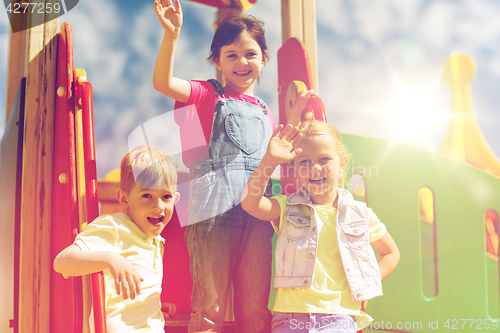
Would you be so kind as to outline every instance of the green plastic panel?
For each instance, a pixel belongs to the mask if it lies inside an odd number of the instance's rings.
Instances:
[[[439,332],[451,330],[453,326],[461,331],[476,330],[477,326],[484,327],[485,320],[498,319],[500,315],[499,270],[498,262],[486,256],[486,240],[484,215],[487,210],[500,211],[500,179],[480,170],[435,153],[408,146],[371,138],[343,134],[343,140],[353,156],[347,177],[356,172],[364,172],[366,179],[366,201],[386,226],[401,252],[401,259],[396,269],[383,283],[384,295],[369,301],[367,311],[374,319],[374,328],[389,330],[386,323],[390,323],[393,332]],[[420,218],[419,189],[427,186],[434,194],[434,225],[425,225]],[[444,327],[447,320],[450,328]],[[465,325],[463,319],[469,319]],[[472,326],[472,319],[476,320]],[[491,329],[486,331],[500,331]]]

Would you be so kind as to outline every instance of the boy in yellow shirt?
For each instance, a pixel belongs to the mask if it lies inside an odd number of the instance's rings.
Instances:
[[[172,217],[174,206],[178,201],[176,163],[159,149],[152,146],[141,146],[133,150],[122,159],[120,189],[117,194],[119,202],[123,209],[123,213],[99,216],[80,233],[72,244],[58,254],[54,261],[54,269],[65,276],[80,276],[104,270],[106,297],[106,315],[108,332],[164,332],[164,321],[162,309],[170,316],[176,315],[175,305],[170,303],[161,303],[160,297],[163,274],[163,265],[162,260],[164,239],[159,235]]]

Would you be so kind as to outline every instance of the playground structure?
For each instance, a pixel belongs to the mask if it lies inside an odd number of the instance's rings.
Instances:
[[[401,332],[436,332],[430,325],[438,320],[441,329],[448,319],[450,328],[459,317],[473,319],[497,323],[500,316],[500,289],[498,251],[498,213],[500,209],[500,163],[483,138],[473,115],[469,86],[475,71],[473,61],[463,55],[453,53],[443,66],[443,77],[450,87],[452,116],[440,154],[382,140],[347,134],[342,136],[354,158],[347,177],[350,189],[357,199],[367,202],[389,229],[401,252],[401,260],[395,271],[384,283],[384,296],[369,301],[367,312],[375,319],[374,329]],[[91,87],[83,70],[72,70],[71,27],[64,23],[59,30],[57,19],[11,35],[5,131],[0,152],[2,200],[1,215],[2,232],[0,237],[3,297],[0,307],[0,332],[87,332],[89,327],[85,325],[91,303],[90,282],[77,283],[78,279],[66,280],[52,270],[52,260],[56,253],[71,242],[73,234],[97,215],[97,193],[101,204],[101,213],[106,209],[113,212],[112,199],[116,183],[96,180],[93,142]],[[305,76],[279,78],[280,123],[286,122],[286,103],[293,103],[299,82],[317,90],[316,39],[314,1],[300,0],[282,0],[283,47],[304,44],[303,60],[299,61]],[[165,275],[162,299],[176,302],[180,313],[176,320],[167,321],[166,332],[185,330],[186,315],[190,310],[189,299],[190,289],[187,253],[183,241],[183,228],[176,217],[164,231],[168,234],[164,262],[170,274]],[[228,8],[223,0],[199,1],[219,8],[219,19],[241,12],[256,2],[243,0]],[[288,59],[278,51],[278,71],[291,72],[284,65]],[[321,119],[321,105],[313,106],[313,117]],[[232,313],[228,312],[227,331],[231,331]],[[392,328],[376,326],[382,322],[391,323]],[[396,327],[397,323],[412,323],[411,327]],[[105,333],[105,323],[96,325]],[[97,292],[93,298],[98,301],[102,293]],[[186,209],[181,201],[176,210]]]

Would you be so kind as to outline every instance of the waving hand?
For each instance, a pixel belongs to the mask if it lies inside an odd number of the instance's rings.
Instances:
[[[181,6],[179,0],[175,0],[175,7],[171,0],[155,0],[155,12],[161,24],[164,29],[166,34],[174,35],[178,35],[183,22],[183,18]]]

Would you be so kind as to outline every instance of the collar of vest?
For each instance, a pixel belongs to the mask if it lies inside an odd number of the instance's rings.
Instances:
[[[298,191],[288,196],[286,203],[291,205],[298,204],[304,204],[312,206],[313,204],[307,192],[303,186]],[[354,199],[352,195],[348,190],[341,188],[337,188],[337,194],[339,198],[338,203],[338,207],[346,205],[351,207],[355,207]]]

